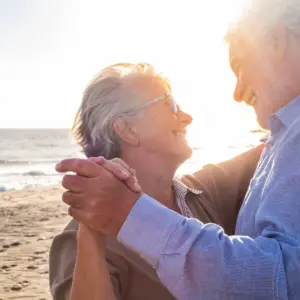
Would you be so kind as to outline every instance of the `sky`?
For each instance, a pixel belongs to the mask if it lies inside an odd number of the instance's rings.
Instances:
[[[149,62],[170,79],[176,100],[194,117],[194,131],[219,132],[236,132],[257,127],[254,115],[251,109],[242,104],[234,103],[232,96],[235,80],[228,63],[228,48],[223,38],[229,21],[233,21],[242,6],[243,0],[94,0],[0,0],[0,128],[67,128],[71,127],[75,113],[80,103],[83,90],[93,75],[106,66],[119,62]]]

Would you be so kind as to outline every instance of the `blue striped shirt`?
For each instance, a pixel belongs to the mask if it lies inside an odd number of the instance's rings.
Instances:
[[[235,236],[227,236],[221,227],[215,224],[204,224],[197,220],[184,217],[168,209],[150,197],[144,194],[137,201],[119,232],[118,239],[125,245],[138,253],[155,268],[160,279],[176,298],[184,300],[205,299],[237,299],[241,300],[260,299],[286,299],[293,300],[300,299],[300,96],[271,116],[269,121],[270,129],[270,135],[267,141],[258,166],[250,185],[238,217]]]

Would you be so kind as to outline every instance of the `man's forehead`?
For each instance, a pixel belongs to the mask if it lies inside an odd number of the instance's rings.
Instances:
[[[247,57],[252,50],[253,49],[253,45],[251,43],[251,39],[249,39],[246,37],[237,36],[229,41],[229,57],[230,61],[239,60],[244,58]]]
[[[238,55],[240,53],[243,46],[245,42],[244,43],[244,38],[237,34],[235,34],[230,40],[228,44],[229,44],[229,47],[230,55]]]

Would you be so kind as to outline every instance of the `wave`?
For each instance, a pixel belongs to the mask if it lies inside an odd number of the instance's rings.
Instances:
[[[29,189],[41,187],[46,186],[48,185],[36,184],[24,184],[26,185],[13,187],[0,186],[0,193],[2,192],[9,191],[25,189]]]
[[[23,165],[40,164],[54,164],[58,162],[61,158],[56,159],[58,160],[51,160],[53,159],[45,160],[11,160],[0,160],[0,165]]]
[[[28,172],[22,173],[22,176],[45,176],[50,175],[52,174],[47,174],[41,171],[36,171],[32,170],[34,171],[30,171]]]
[[[57,173],[53,173],[55,172],[50,173],[46,173],[42,171],[34,170],[30,170],[32,171],[24,172],[16,172],[0,173],[0,176],[28,176],[32,177],[43,176],[58,176],[61,174]]]
[[[4,174],[0,174],[0,192],[3,192],[11,190],[16,190],[46,186],[56,184],[60,184],[62,175],[57,173],[55,174],[45,174],[44,172],[34,171],[29,172],[17,174],[17,173]]]

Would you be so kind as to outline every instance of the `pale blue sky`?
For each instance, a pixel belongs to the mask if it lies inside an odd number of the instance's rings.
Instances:
[[[0,0],[0,127],[70,127],[76,110],[80,102],[83,89],[92,76],[102,68],[110,64],[122,61],[146,61],[152,63],[170,78],[180,103],[194,114],[194,119],[209,119],[216,118],[228,120],[224,115],[229,114],[233,127],[238,122],[244,122],[245,118],[252,123],[253,117],[246,108],[233,103],[232,98],[234,80],[227,61],[227,46],[223,41],[223,35],[227,27],[227,21],[232,18],[237,10],[240,0],[96,0]]]

